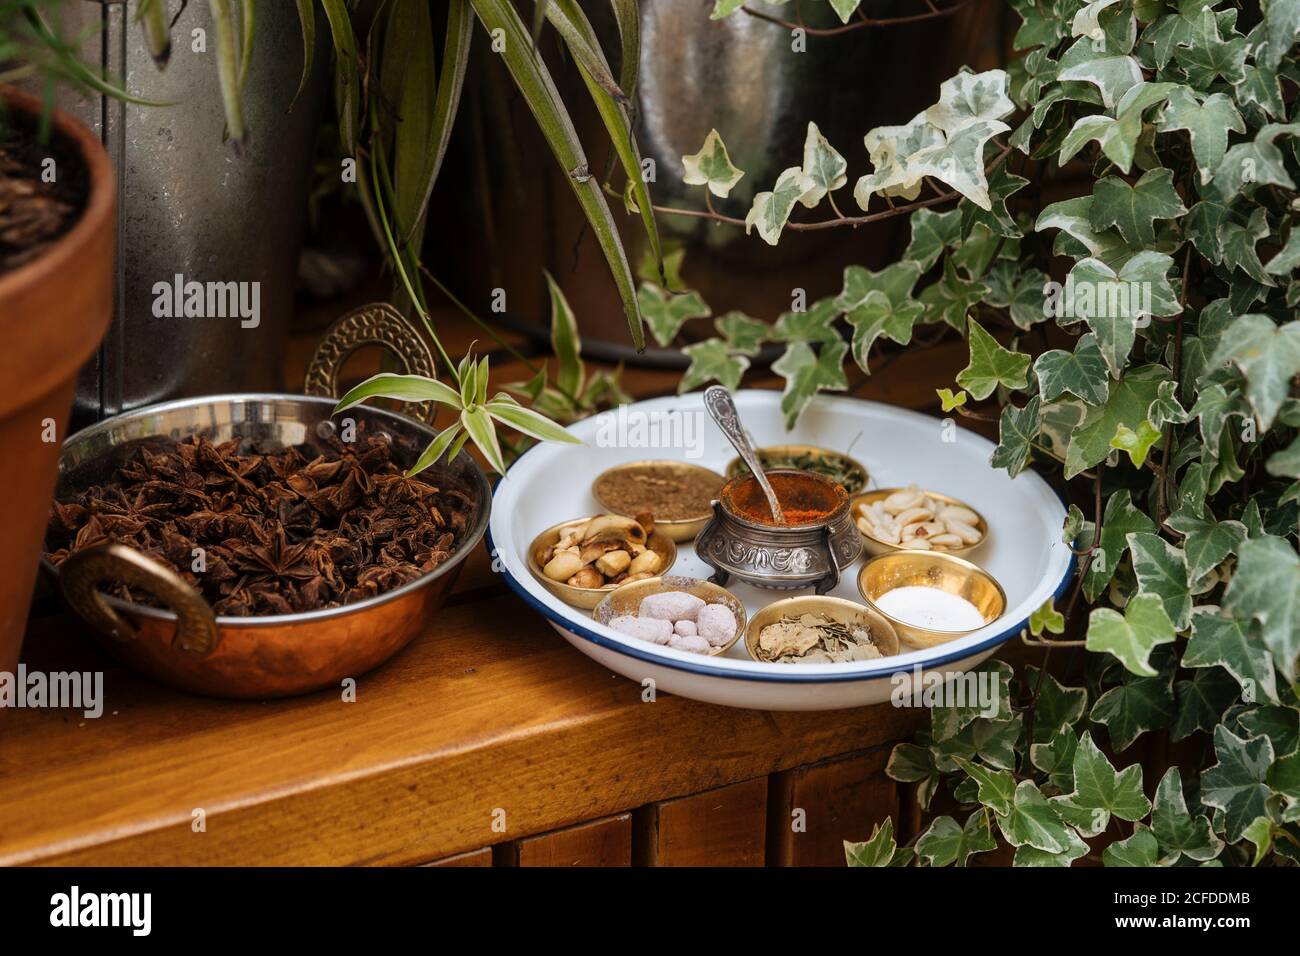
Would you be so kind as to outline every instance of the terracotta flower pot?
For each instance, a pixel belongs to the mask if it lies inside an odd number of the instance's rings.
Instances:
[[[0,609],[0,671],[14,672],[34,585],[60,451],[72,403],[78,371],[96,349],[107,328],[111,312],[116,199],[114,173],[108,156],[93,133],[64,113],[54,113],[51,133],[73,146],[88,176],[86,205],[74,226],[37,259],[0,276],[0,429]],[[12,113],[37,115],[42,105],[36,97],[9,87],[0,87],[0,96]]]

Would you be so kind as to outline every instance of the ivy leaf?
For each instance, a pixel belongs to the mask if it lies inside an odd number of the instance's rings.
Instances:
[[[727,198],[731,190],[745,174],[732,164],[726,146],[716,129],[711,129],[706,137],[703,145],[697,153],[682,156],[682,163],[685,170],[683,181],[689,185],[704,185],[715,195],[721,198]]]
[[[1072,830],[1066,829],[1068,845],[1062,853],[1048,853],[1028,845],[1021,846],[1016,849],[1013,859],[1012,867],[1070,867],[1077,860],[1087,855],[1089,851],[1088,845]]]
[[[959,757],[954,757],[954,762],[976,782],[979,803],[993,810],[994,814],[1005,814],[1011,812],[1016,786],[1015,776],[1009,771],[992,769]]]
[[[1168,370],[1162,366],[1148,365],[1132,369],[1121,379],[1111,386],[1109,395],[1104,406],[1089,407],[1083,420],[1071,436],[1066,456],[1065,475],[1069,478],[1104,461],[1112,451],[1111,441],[1121,425],[1134,429],[1145,420],[1147,411],[1157,395],[1161,381],[1167,380]]]
[[[1175,741],[1182,740],[1199,730],[1210,732],[1220,723],[1226,710],[1238,700],[1239,688],[1234,679],[1222,668],[1199,668],[1193,670],[1187,679],[1176,680],[1174,687],[1177,704],[1177,713],[1170,730],[1170,738]]]
[[[976,700],[965,704],[937,705],[931,709],[931,726],[934,739],[941,742],[956,735],[981,718],[1006,718],[1010,713],[1010,694],[1009,685],[1013,672],[1011,666],[1002,661],[989,661],[977,668],[975,673],[988,673],[996,676],[997,686],[995,697],[998,707],[997,715],[986,714],[986,708]]]
[[[770,337],[773,341],[782,342],[839,343],[842,339],[833,325],[840,311],[835,300],[828,298],[816,301],[809,309],[797,311],[792,310],[781,314],[770,330]]]
[[[1108,867],[1153,867],[1157,865],[1159,847],[1156,839],[1148,829],[1139,828],[1128,838],[1111,843],[1103,850],[1103,864]]]
[[[1295,805],[1300,799],[1300,753],[1292,753],[1274,762],[1268,771],[1267,780],[1271,789],[1285,797],[1290,805]]]
[[[921,208],[911,215],[911,240],[904,253],[904,262],[914,262],[919,265],[918,276],[932,267],[947,248],[957,245],[961,235],[961,214],[955,209],[941,214],[926,208]],[[846,291],[848,286],[846,269]]]
[[[1214,199],[1203,199],[1192,206],[1188,215],[1182,221],[1184,232],[1203,256],[1212,263],[1219,264],[1223,258],[1223,250],[1219,230],[1227,217],[1227,205]]]
[[[1086,258],[1077,263],[1069,274],[1064,290],[1063,310],[1066,317],[1084,319],[1096,335],[1099,348],[1114,377],[1119,377],[1134,343],[1138,324],[1144,315],[1175,315],[1181,308],[1166,277],[1173,260],[1169,256],[1144,249],[1122,265],[1118,273],[1098,259]]]
[[[1251,634],[1251,623],[1222,615],[1216,606],[1203,605],[1194,609],[1192,616],[1192,632],[1181,662],[1185,668],[1223,667],[1241,684],[1243,698],[1253,702],[1262,698],[1275,703],[1279,701],[1273,664],[1269,652],[1258,637]]]
[[[884,292],[877,289],[869,292],[845,317],[853,328],[852,353],[855,361],[865,371],[869,371],[869,353],[876,339],[883,334],[894,342],[906,345],[911,339],[914,325],[924,312],[924,305],[912,299],[896,306]]]
[[[1128,247],[1118,232],[1112,229],[1096,230],[1091,223],[1091,212],[1094,198],[1090,195],[1051,204],[1042,211],[1035,223],[1035,230],[1040,232],[1049,229],[1060,229],[1063,235],[1058,235],[1053,254],[1066,254],[1062,246],[1062,237],[1071,240],[1086,250],[1087,255],[1100,260],[1108,266],[1120,265],[1130,254]],[[1082,258],[1080,254],[1073,254],[1074,259]]]
[[[1037,668],[1027,665],[1025,673],[1025,683],[1032,688],[1037,688],[1037,700],[1033,731],[1034,741],[1041,743],[1050,742],[1064,729],[1078,722],[1086,711],[1087,691],[1082,687],[1066,687],[1058,682],[1050,673],[1042,672]],[[1054,633],[1063,632],[1064,618],[1058,614],[1063,629]]]
[[[921,807],[927,807],[940,779],[940,773],[936,765],[933,751],[929,748],[910,743],[899,743],[892,750],[886,766],[886,776],[899,782],[918,783],[917,794]]]
[[[872,291],[882,291],[895,306],[911,301],[913,288],[927,266],[909,260],[910,256],[901,261],[892,264],[877,272],[873,272],[861,266],[849,266],[845,268],[842,291],[834,301],[839,312],[848,313],[861,304]],[[913,216],[913,233],[915,237],[917,228],[916,217],[927,210],[921,210]]]
[[[731,15],[741,8],[744,4],[746,0],[715,0],[714,7],[710,15],[710,20],[718,20],[723,19]]]
[[[1266,41],[1263,48],[1256,54],[1262,64],[1269,70],[1278,71],[1284,57],[1300,35],[1300,4],[1293,0],[1271,0],[1266,10],[1265,29]]]
[[[1174,530],[1185,535],[1184,545],[1189,577],[1193,585],[1222,562],[1247,536],[1245,525],[1238,521],[1216,521],[1212,515],[1200,515],[1187,511],[1179,511],[1168,519],[1167,524]]]
[[[1155,677],[1141,677],[1123,670],[1120,684],[1109,689],[1098,698],[1090,714],[1090,720],[1107,728],[1113,747],[1117,752],[1127,749],[1142,733],[1168,726],[1175,714],[1175,703],[1170,676],[1165,674]],[[1155,601],[1148,597],[1137,597],[1137,601]]]
[[[1245,226],[1228,220],[1223,221],[1219,227],[1219,240],[1223,253],[1224,263],[1231,269],[1241,270],[1257,283],[1266,286],[1274,286],[1274,280],[1266,273],[1255,248],[1259,241],[1268,237],[1270,233],[1265,210],[1259,206]]]
[[[642,314],[657,342],[662,346],[668,346],[676,336],[684,323],[695,318],[704,318],[711,315],[711,309],[695,291],[678,294],[667,291],[652,283],[642,283],[638,293],[638,303]]]
[[[1239,559],[1236,571],[1224,595],[1223,608],[1239,619],[1260,621],[1262,640],[1272,653],[1276,667],[1293,683],[1296,678],[1296,658],[1300,650],[1300,557],[1286,539],[1268,535],[1243,542],[1238,548]]]
[[[1055,609],[1053,601],[1050,597],[1031,614],[1028,622],[1031,633],[1035,637],[1041,636],[1045,631],[1054,634],[1060,634],[1064,632],[1065,621],[1063,614]]]
[[[1063,524],[1061,539],[1064,544],[1074,546],[1082,533],[1086,522],[1082,512],[1077,505],[1070,504],[1067,509],[1067,514]]]
[[[843,24],[847,24],[853,14],[861,4],[862,0],[829,0],[830,5],[839,17]]]
[[[1073,769],[1075,789],[1072,793],[1051,799],[1059,813],[1064,808],[1070,808],[1065,812],[1090,811],[1100,815],[1099,823],[1090,830],[1080,830],[1083,835],[1096,835],[1106,828],[1112,815],[1131,822],[1143,819],[1152,808],[1142,789],[1142,767],[1135,764],[1117,772],[1093,741],[1089,733],[1084,733],[1075,752]],[[1070,820],[1063,811],[1062,816]]]
[[[1032,781],[1026,780],[1020,782],[1016,789],[1012,806],[1009,812],[996,817],[1000,831],[1010,844],[1017,847],[1028,845],[1049,853],[1064,853],[1071,845],[1067,829],[1055,810]]]
[[[740,311],[732,310],[717,318],[714,323],[715,328],[725,340],[730,350],[748,356],[752,356],[758,353],[763,342],[767,339],[770,329],[766,323],[748,316]]]
[[[1237,843],[1242,837],[1247,827],[1259,816],[1266,815],[1270,789],[1266,782],[1268,770],[1274,759],[1273,746],[1267,737],[1239,738],[1221,725],[1214,730],[1214,747],[1218,762],[1203,773],[1201,780],[1201,801],[1223,811],[1224,832],[1228,843]]]
[[[1041,425],[1041,397],[1035,395],[1020,409],[1009,403],[1003,407],[999,420],[999,443],[990,458],[990,465],[995,468],[1004,468],[1013,478],[1026,468]]]
[[[1090,651],[1113,654],[1131,673],[1154,678],[1159,672],[1148,663],[1151,652],[1157,645],[1174,642],[1176,636],[1174,628],[1159,596],[1152,594],[1139,594],[1130,600],[1122,615],[1111,608],[1096,608],[1090,614],[1085,646]],[[1129,535],[1131,542],[1140,535]]]
[[[976,225],[982,225],[995,235],[1011,238],[1017,238],[1024,234],[1006,207],[1006,200],[1027,185],[1029,181],[1022,177],[1009,173],[1003,163],[992,173],[988,181],[990,207],[987,211],[972,202],[966,201],[959,204],[962,235],[969,236]]]
[[[964,330],[968,311],[989,292],[988,286],[978,281],[963,279],[956,270],[951,256],[945,259],[942,279],[926,287],[920,295],[920,301],[926,306],[926,321],[944,321],[959,331]]]
[[[833,148],[813,122],[809,122],[804,147],[802,172],[810,186],[798,200],[807,208],[814,208],[827,193],[841,188],[846,182],[847,160]]]
[[[1052,350],[1042,353],[1035,362],[1034,369],[1044,401],[1053,401],[1067,392],[1094,406],[1104,404],[1109,392],[1109,380],[1106,363],[1098,347],[1096,335],[1088,332],[1076,342],[1074,351]]]
[[[972,854],[996,850],[997,844],[992,835],[987,815],[983,810],[977,810],[969,816],[964,826],[959,827],[953,818],[945,815],[936,818],[916,842],[916,852],[918,856],[929,861],[932,866],[946,866],[954,863],[963,868]]]
[[[1197,31],[1192,34],[1190,46],[1176,48],[1174,58],[1186,73],[1190,84],[1204,91],[1218,76],[1231,85],[1238,83],[1245,79],[1244,62],[1248,51],[1246,38],[1238,36],[1225,40],[1220,36],[1218,18],[1212,9],[1208,5],[1202,10]]]
[[[1132,504],[1130,493],[1126,488],[1113,493],[1106,504],[1098,548],[1094,555],[1084,582],[1084,594],[1091,603],[1107,587],[1128,547],[1128,535],[1134,532],[1155,532],[1156,523],[1141,510]]]
[[[1188,570],[1184,553],[1156,534],[1147,532],[1134,532],[1127,536],[1140,594],[1157,596],[1175,630],[1183,630],[1189,627],[1192,603],[1189,591]]]
[[[1111,108],[1116,107],[1119,101],[1130,89],[1144,81],[1138,60],[1129,55],[1099,57],[1074,64],[1060,71],[1058,80],[1065,81],[1069,80],[1090,83],[1099,89],[1104,106]],[[1090,44],[1090,40],[1080,40],[1081,44]]]
[[[1111,441],[1112,448],[1126,452],[1135,467],[1142,468],[1151,446],[1162,437],[1161,432],[1147,420],[1142,420],[1135,431],[1124,425],[1120,425]]]
[[[940,400],[942,412],[950,412],[965,405],[969,395],[963,390],[959,390],[955,395],[951,389],[937,389],[936,393]]]
[[[1208,182],[1227,150],[1229,132],[1244,133],[1246,127],[1231,98],[1218,91],[1198,102],[1197,94],[1189,88],[1179,86],[1169,93],[1168,103],[1158,128],[1162,133],[1185,129],[1188,133],[1202,183]]]
[[[1148,418],[1154,427],[1160,428],[1168,424],[1183,424],[1190,420],[1189,413],[1182,407],[1177,398],[1178,385],[1172,380],[1161,384],[1156,398],[1148,409]]]
[[[1023,389],[1027,384],[1027,374],[1030,363],[1030,356],[1004,348],[972,318],[968,321],[970,362],[956,377],[956,382],[978,400],[986,399],[1001,385],[1011,389]]]
[[[1208,818],[1202,814],[1192,818],[1184,796],[1180,770],[1176,767],[1169,767],[1156,789],[1150,829],[1158,842],[1160,854],[1158,861],[1161,865],[1174,865],[1182,855],[1201,862],[1216,858],[1222,850],[1224,844],[1213,832]]]
[[[1269,738],[1274,748],[1275,757],[1279,758],[1295,754],[1300,743],[1300,711],[1291,706],[1271,705],[1262,705],[1246,711],[1239,711],[1236,720],[1237,727],[1228,729],[1240,730],[1248,737],[1263,735]]]
[[[1008,96],[1008,75],[1000,69],[977,73],[962,71],[940,84],[940,101],[927,110],[925,116],[930,123],[949,134],[992,120],[999,120],[1014,112],[1015,105]]]
[[[1210,185],[1213,196],[1226,203],[1247,187],[1274,185],[1293,190],[1295,185],[1287,170],[1284,155],[1275,141],[1281,135],[1300,136],[1300,123],[1266,125],[1259,130],[1253,141],[1240,143],[1230,147],[1219,164]]]
[[[792,342],[771,368],[786,380],[781,405],[787,430],[793,428],[803,410],[815,394],[822,389],[843,390],[849,388],[844,373],[843,362],[849,347],[843,342],[826,343],[821,346],[820,353],[815,353],[807,342]]]
[[[1228,328],[1210,364],[1214,367],[1230,361],[1240,368],[1247,380],[1246,395],[1263,431],[1268,431],[1289,390],[1292,377],[1300,371],[1300,321],[1292,321],[1278,327],[1270,317],[1260,314],[1249,314],[1238,317]]]
[[[1031,743],[1029,749],[1030,760],[1036,768],[1048,775],[1048,784],[1064,792],[1073,789],[1073,758],[1079,741],[1073,727],[1067,725],[1060,730],[1046,743]]]
[[[751,228],[757,227],[760,237],[770,245],[776,245],[794,207],[800,199],[812,186],[810,179],[805,175],[800,167],[790,167],[780,174],[772,191],[757,193],[745,221],[746,234],[750,233]]]
[[[1020,329],[1027,330],[1050,317],[1045,305],[1044,290],[1048,280],[1046,275],[1036,268],[1022,268],[1018,263],[1003,260],[995,263],[982,278],[989,287],[989,293],[985,297],[985,302],[991,306],[1008,309],[1013,323]]]
[[[1178,85],[1169,83],[1139,83],[1124,94],[1117,105],[1115,118],[1102,114],[1080,117],[1061,143],[1058,163],[1063,166],[1090,141],[1096,141],[1100,144],[1103,154],[1125,173],[1129,172],[1134,159],[1139,138],[1143,131],[1143,115],[1145,111],[1166,98]]]
[[[1300,227],[1293,226],[1287,242],[1284,246],[1265,266],[1265,271],[1271,275],[1284,276],[1300,271]]]
[[[882,823],[876,824],[868,841],[854,843],[849,841],[844,841],[846,860],[848,867],[888,867],[894,857],[897,847],[894,839],[892,818],[887,817]]]
[[[1112,176],[1101,179],[1094,186],[1089,218],[1094,229],[1101,230],[1115,226],[1129,245],[1141,248],[1155,244],[1154,221],[1158,219],[1174,219],[1187,212],[1173,186],[1173,174],[1169,169],[1157,168],[1147,172],[1132,186],[1122,179]]]
[[[683,347],[681,350],[692,362],[681,378],[678,388],[679,394],[692,390],[709,381],[717,381],[730,391],[737,389],[744,373],[750,365],[749,359],[742,354],[732,353],[724,340],[715,337]]]

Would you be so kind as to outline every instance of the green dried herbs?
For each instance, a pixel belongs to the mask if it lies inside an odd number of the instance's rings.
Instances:
[[[823,614],[809,612],[795,617],[785,617],[761,629],[757,643],[757,656],[764,662],[788,664],[811,663],[840,663],[874,659],[883,656],[872,640],[870,626],[861,623],[847,624]]]

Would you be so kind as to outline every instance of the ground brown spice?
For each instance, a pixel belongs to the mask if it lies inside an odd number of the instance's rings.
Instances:
[[[660,521],[680,521],[705,517],[709,514],[712,502],[717,496],[723,483],[723,477],[706,469],[669,462],[655,462],[618,469],[602,475],[597,481],[594,492],[598,500],[612,512],[630,516],[649,511]]]

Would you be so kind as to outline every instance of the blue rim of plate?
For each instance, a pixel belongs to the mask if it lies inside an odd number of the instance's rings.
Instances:
[[[510,588],[532,608],[553,624],[602,648],[655,665],[700,675],[730,680],[785,684],[802,683],[863,682],[887,679],[898,673],[909,673],[916,667],[931,668],[971,657],[1004,643],[1028,625],[1027,616],[1013,626],[970,647],[948,653],[932,660],[913,662],[896,670],[864,674],[825,675],[800,673],[749,673],[720,669],[707,664],[666,658],[654,653],[612,640],[585,626],[571,621],[541,602],[503,565],[501,572]],[[1053,592],[1053,601],[1059,598],[1066,589],[1075,571],[1077,556],[1072,553],[1065,573]],[[496,552],[496,548],[489,528],[484,537],[490,555]]]

